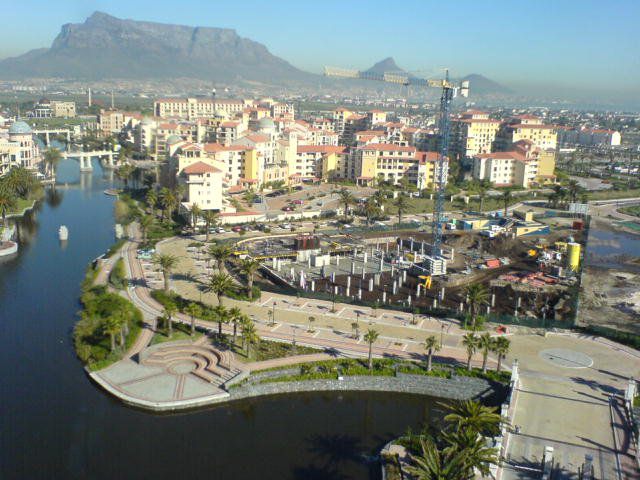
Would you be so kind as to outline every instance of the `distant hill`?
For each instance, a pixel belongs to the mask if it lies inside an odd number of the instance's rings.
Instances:
[[[509,94],[513,94],[512,90],[502,85],[479,74],[469,74],[461,79],[470,81],[470,92],[472,96],[476,95]]]
[[[23,55],[0,61],[0,78],[51,77],[88,79],[125,78],[135,79],[184,77],[218,81],[242,80],[272,83],[309,81],[317,76],[301,71],[282,59],[270,53],[265,46],[257,42],[238,36],[234,30],[217,28],[182,26],[120,19],[97,11],[82,24],[65,24],[49,48],[33,50]]]
[[[400,68],[392,57],[388,57],[373,65],[373,66],[364,72],[369,73],[380,74],[389,73],[402,73],[407,74],[407,72]]]

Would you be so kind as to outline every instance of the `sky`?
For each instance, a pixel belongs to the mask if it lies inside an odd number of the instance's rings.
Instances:
[[[391,1],[365,0],[245,0],[238,2],[215,0],[183,0],[179,2],[160,0],[21,0],[1,9],[0,58],[21,54],[31,49],[49,46],[64,23],[78,23],[97,10],[122,18],[188,25],[233,28],[241,35],[265,44],[270,51],[302,69],[319,73],[324,65],[363,69],[391,55],[401,67],[423,76],[431,76],[447,66],[454,76],[479,73],[511,87],[609,92],[640,97],[640,0],[458,0],[454,1],[408,0]]]

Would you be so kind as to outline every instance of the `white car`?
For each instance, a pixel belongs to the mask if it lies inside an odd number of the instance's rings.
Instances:
[[[226,233],[226,230],[224,228],[220,227],[217,229],[217,233],[221,234]]]
[[[280,228],[286,230],[290,230],[292,226],[290,223],[285,223],[281,225],[280,224]]]

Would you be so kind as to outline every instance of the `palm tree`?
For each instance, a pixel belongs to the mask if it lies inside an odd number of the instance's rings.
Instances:
[[[312,325],[315,321],[317,319],[313,316],[309,316],[308,319],[308,326],[309,324],[308,332],[311,333],[315,331],[312,329]]]
[[[492,349],[493,345],[493,339],[489,333],[490,332],[484,332],[478,339],[478,346],[482,353],[483,361],[482,366],[482,370],[484,374],[487,370],[487,362],[489,353]]]
[[[210,227],[216,223],[219,217],[219,213],[215,211],[211,210],[206,210],[202,213],[202,217],[205,221],[206,235],[206,242],[209,242],[210,236]]]
[[[115,315],[111,315],[105,319],[103,326],[103,331],[110,336],[111,352],[114,352],[116,347],[115,342],[115,335],[119,333],[121,329],[121,325],[122,319]]]
[[[167,336],[170,337],[172,336],[172,321],[173,315],[175,315],[178,309],[176,304],[173,302],[166,302],[164,306],[164,311],[166,322],[166,326],[168,334]]]
[[[160,201],[162,206],[163,218],[164,220],[166,212],[167,213],[166,217],[170,220],[172,219],[174,209],[176,208],[179,201],[174,192],[166,187],[165,187],[160,190]]]
[[[191,302],[193,303],[189,303],[185,309],[185,313],[190,316],[191,322],[191,336],[195,335],[195,319],[202,316],[202,308],[199,304]]]
[[[237,335],[237,325],[242,322],[244,314],[239,307],[233,307],[229,309],[229,314],[230,320],[233,325],[233,343],[235,346]]]
[[[380,214],[380,208],[373,197],[369,197],[366,202],[364,206],[363,211],[367,220],[367,224],[370,224],[372,219],[376,217]]]
[[[380,208],[383,206],[387,197],[386,193],[384,189],[378,189],[372,194],[370,198],[372,198]]]
[[[220,273],[228,273],[225,264],[226,260],[231,257],[233,251],[231,247],[226,245],[215,244],[217,245],[212,245],[209,249],[209,253],[216,262],[217,268]]]
[[[122,164],[116,171],[117,176],[123,180],[125,186],[125,190],[127,190],[130,177],[131,177],[134,172],[135,168],[132,164]]]
[[[253,259],[246,258],[248,259],[243,259],[240,265],[240,269],[241,273],[247,277],[247,295],[250,301],[254,300],[253,299],[253,290],[254,276],[256,272],[260,266],[260,261]]]
[[[143,243],[147,243],[147,237],[148,231],[151,226],[153,223],[153,217],[150,215],[142,215],[139,220],[139,225],[143,235]]]
[[[578,196],[582,189],[577,180],[570,180],[567,184],[567,191],[571,202],[575,203],[577,200]]]
[[[467,356],[467,368],[470,372],[471,368],[471,360],[473,356],[477,350],[478,344],[478,337],[473,333],[469,333],[464,336],[462,342],[463,346],[466,348]]]
[[[484,200],[490,188],[490,183],[484,182],[486,181],[481,181],[478,186],[477,189],[479,200],[479,210],[481,214],[483,211],[483,206]]]
[[[494,339],[492,350],[498,357],[497,372],[500,372],[501,368],[501,363],[508,353],[510,348],[510,340],[505,337],[501,336]]]
[[[408,473],[418,480],[467,480],[462,475],[465,465],[465,452],[460,452],[453,455],[446,454],[438,448],[434,441],[429,438],[420,437],[421,455],[411,455],[412,466],[407,467]]]
[[[494,434],[498,432],[502,418],[497,412],[497,407],[487,407],[478,402],[471,400],[467,400],[444,406],[451,412],[444,417],[445,422],[454,426],[457,431],[460,431],[468,429],[473,431],[477,434]]]
[[[476,283],[469,285],[466,289],[467,302],[469,306],[472,324],[472,329],[475,329],[478,314],[481,306],[487,303],[489,294],[484,284]]]
[[[511,189],[505,189],[502,194],[501,197],[502,200],[504,205],[504,217],[506,217],[508,213],[508,207],[513,197]]]
[[[488,446],[485,438],[477,432],[470,428],[463,428],[450,432],[446,432],[442,435],[444,442],[448,444],[443,450],[444,454],[450,457],[454,457],[458,455],[462,455],[463,463],[460,467],[459,479],[465,479],[476,478],[476,473],[480,473],[483,478],[489,475],[491,465],[497,463],[497,449]]]
[[[145,200],[149,208],[149,213],[154,214],[158,202],[158,198],[157,194],[154,189],[149,189],[146,194]]]
[[[3,226],[6,225],[6,217],[9,211],[16,207],[17,201],[14,194],[10,192],[8,188],[4,187],[0,184],[0,202],[0,214],[2,218],[2,222]]]
[[[401,194],[395,199],[394,206],[396,207],[398,218],[398,224],[401,224],[403,214],[406,213],[409,208],[408,198],[405,194]]]
[[[369,348],[368,351],[368,367],[371,372],[373,367],[372,348],[373,345],[379,337],[379,333],[374,329],[370,329],[365,333],[364,338],[365,342],[367,342]]]
[[[18,167],[16,168],[12,168],[3,178],[3,183],[6,188],[8,188],[9,192],[22,198],[27,198],[32,191],[36,188],[37,182],[34,176],[30,171],[23,167]]]
[[[251,320],[243,322],[241,329],[241,335],[243,339],[243,347],[246,346],[246,354],[249,358],[250,348],[251,344],[257,344],[260,340],[256,330],[255,326]]]
[[[52,176],[50,177],[55,177],[57,167],[62,158],[62,155],[59,149],[55,148],[48,148],[44,154],[44,162],[46,166],[47,172]],[[52,184],[52,188],[56,189],[55,188],[55,180]]]
[[[212,308],[215,318],[215,320],[218,324],[218,336],[221,340],[222,336],[222,324],[229,323],[230,319],[230,315],[228,310],[223,305],[219,304]]]
[[[438,340],[435,336],[430,336],[426,338],[424,345],[427,351],[428,359],[427,370],[430,371],[432,370],[432,357],[433,353],[439,351],[441,348],[440,344]]]
[[[222,296],[228,292],[233,288],[234,284],[232,277],[225,273],[217,273],[210,276],[208,285],[206,290],[213,292],[216,296],[218,301],[218,305],[222,305]]]
[[[163,274],[164,280],[164,291],[168,293],[169,291],[169,281],[172,270],[174,269],[178,262],[178,258],[170,254],[158,254],[153,257],[152,261],[155,265],[159,266]]]
[[[342,188],[338,193],[340,203],[344,206],[344,218],[346,219],[348,216],[348,210],[349,206],[355,203],[355,199],[352,193],[346,188]]]
[[[195,203],[191,205],[190,212],[192,224],[192,226],[195,232],[198,220],[201,216],[202,215],[202,211],[199,206]]]

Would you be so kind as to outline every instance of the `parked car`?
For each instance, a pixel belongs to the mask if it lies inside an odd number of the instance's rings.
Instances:
[[[290,223],[285,223],[280,225],[280,228],[286,230],[290,230],[292,226]]]
[[[303,205],[304,203],[305,202],[301,199],[298,199],[294,200],[290,203],[297,205]]]
[[[242,231],[243,231],[243,227],[239,226],[233,226],[231,230],[236,233],[238,233]]]
[[[294,208],[290,206],[286,205],[288,206],[281,207],[283,208],[280,210],[284,211],[289,212],[294,210]]]
[[[217,229],[217,233],[221,234],[226,233],[226,230],[224,228],[220,227],[218,228]]]

